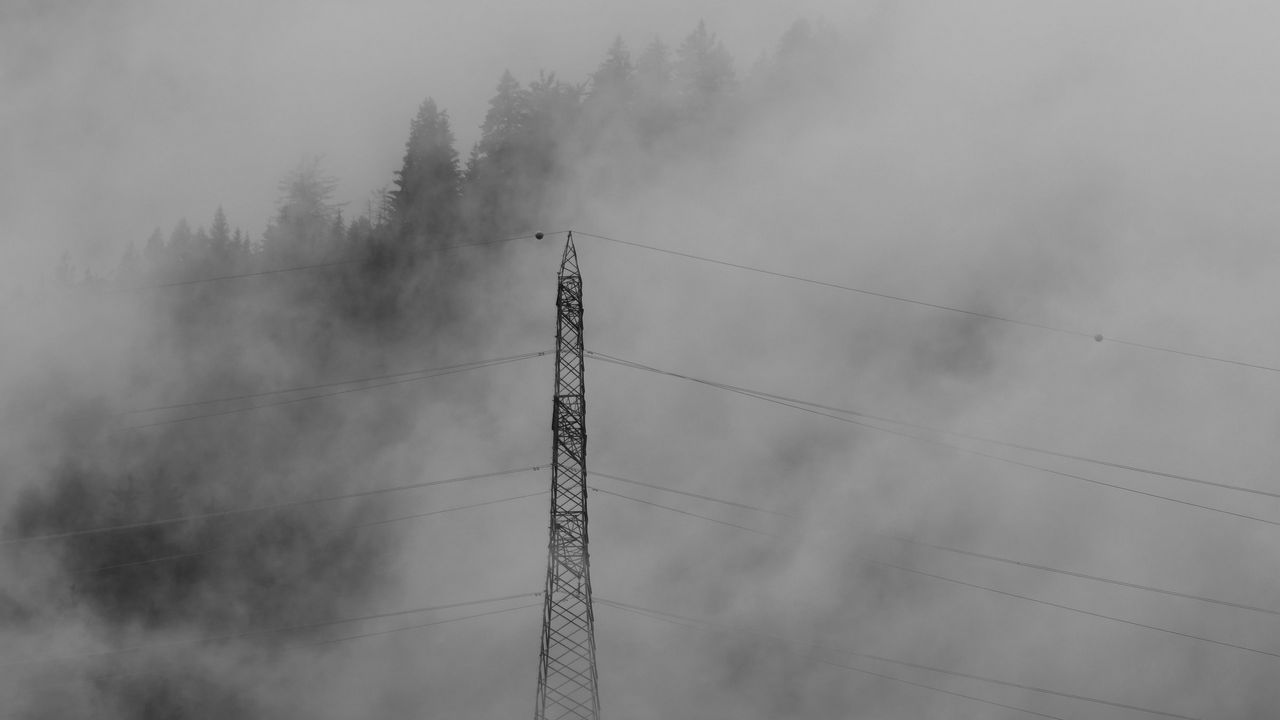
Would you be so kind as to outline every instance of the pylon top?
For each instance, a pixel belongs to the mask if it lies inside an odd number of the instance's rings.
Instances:
[[[573,240],[573,233],[569,230],[567,237],[559,273],[560,278],[580,275],[576,250]]]

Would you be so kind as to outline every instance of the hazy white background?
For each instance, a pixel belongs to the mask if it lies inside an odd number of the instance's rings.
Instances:
[[[587,170],[559,190],[568,226],[960,307],[1267,365],[1280,364],[1276,302],[1280,119],[1275,32],[1280,12],[1272,2],[971,2],[967,3],[116,3],[8,3],[0,16],[0,219],[6,277],[47,274],[64,248],[99,271],[111,269],[125,244],[184,218],[205,224],[217,205],[256,238],[272,212],[277,180],[303,157],[321,152],[353,216],[399,164],[411,115],[427,94],[451,111],[464,157],[503,69],[528,82],[540,68],[582,81],[617,33],[637,52],[657,34],[673,46],[702,18],[746,69],[798,17],[822,17],[864,51],[830,96],[754,119],[724,153],[662,159],[654,183],[624,197],[595,197]],[[594,574],[599,595],[845,647],[1209,718],[1265,718],[1275,711],[1275,660],[869,567],[857,554],[885,551],[878,530],[1240,602],[1280,607],[1274,560],[1280,529],[931,448],[619,368],[591,365],[588,375],[593,468],[779,508],[802,516],[790,526],[647,494],[647,498],[790,534],[785,543],[607,498],[593,499]],[[581,238],[590,347],[681,371],[939,426],[1275,491],[1278,375],[913,308],[645,254]],[[602,695],[610,717],[1020,717],[798,659],[765,640],[698,635],[604,609],[598,613]],[[282,706],[308,699],[335,718],[373,708],[442,717],[521,714],[533,703],[536,610],[465,624],[351,648],[283,672]],[[401,559],[402,604],[540,588],[545,550],[545,507],[527,500],[425,525]],[[406,450],[442,476],[543,460],[550,364],[495,370],[480,413],[473,398],[425,405],[418,444]],[[956,578],[1275,652],[1280,637],[1267,617],[919,552],[897,560]],[[516,246],[474,295],[489,321],[473,340],[477,358],[549,345],[556,246]],[[1280,520],[1276,501],[1020,454],[1018,459],[1218,507]],[[1138,714],[869,665],[865,666],[1067,718],[1130,718]],[[439,506],[480,499],[480,492],[449,495]]]

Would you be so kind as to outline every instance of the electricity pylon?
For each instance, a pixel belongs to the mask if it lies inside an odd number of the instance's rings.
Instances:
[[[555,392],[552,420],[553,456],[551,471],[550,531],[535,720],[599,720],[599,708],[592,600],[588,554],[582,281],[571,231],[565,246],[558,275]]]

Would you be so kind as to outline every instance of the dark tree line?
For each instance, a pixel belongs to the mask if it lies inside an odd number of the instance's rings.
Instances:
[[[335,184],[314,161],[299,166],[281,182],[278,211],[261,237],[254,239],[232,227],[219,207],[207,229],[180,221],[166,237],[157,229],[139,251],[131,244],[115,269],[105,279],[85,275],[88,281],[126,286],[208,277],[322,262],[336,258],[371,256],[389,273],[389,265],[413,265],[436,247],[528,230],[544,221],[545,193],[565,172],[564,162],[577,152],[605,151],[622,136],[644,148],[694,141],[723,133],[769,104],[785,103],[797,86],[810,88],[839,69],[836,40],[830,30],[799,20],[783,35],[775,51],[755,64],[744,80],[723,43],[701,22],[674,48],[655,38],[635,56],[621,37],[614,38],[597,69],[582,83],[563,82],[555,73],[544,73],[524,86],[510,71],[503,74],[488,105],[479,138],[462,162],[448,111],[427,97],[411,121],[403,159],[392,184],[349,224],[331,198]],[[78,281],[65,258],[58,274],[63,280]]]

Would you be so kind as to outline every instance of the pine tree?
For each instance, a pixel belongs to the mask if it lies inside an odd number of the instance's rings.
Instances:
[[[673,75],[673,70],[670,51],[667,45],[659,38],[655,38],[646,48],[637,61],[636,66],[636,73],[642,88],[649,90],[665,87],[671,82]]]
[[[677,51],[677,59],[674,67],[680,94],[686,110],[695,114],[706,110],[721,100],[737,86],[732,58],[714,33],[708,31],[704,22],[700,21],[695,29],[683,42]]]
[[[533,182],[545,182],[555,172],[559,146],[566,140],[572,131],[580,109],[585,88],[558,80],[555,73],[544,74],[528,88],[529,108],[527,122],[521,137],[521,158],[525,164],[524,171]]]
[[[153,276],[158,276],[164,270],[166,251],[165,241],[159,227],[156,227],[145,243],[142,254],[145,265],[145,271]]]
[[[469,163],[468,202],[472,230],[483,237],[491,237],[538,223],[545,187],[558,171],[559,149],[575,127],[584,87],[561,82],[554,74],[544,74],[523,90],[509,73],[504,73],[482,128],[483,134],[473,158]]]
[[[634,108],[637,92],[636,66],[622,38],[618,36],[609,48],[603,61],[591,76],[583,105],[583,110],[578,138],[588,152],[593,152],[598,148],[616,145],[618,140],[626,137],[634,125]]]
[[[185,276],[193,263],[194,237],[189,225],[184,217],[178,221],[170,234],[166,249],[162,272],[170,279]]]
[[[636,95],[633,108],[637,128],[641,139],[650,142],[672,129],[675,121],[677,102],[673,80],[674,72],[669,47],[656,37],[645,49],[637,60],[635,72],[636,84]]]
[[[231,269],[238,272],[247,269],[251,263],[252,248],[248,237],[238,226],[234,231],[231,242]]]
[[[525,148],[524,135],[529,123],[530,103],[529,93],[524,90],[509,71],[505,71],[500,79],[481,128],[482,134],[468,161],[465,195],[469,225],[472,232],[483,237],[496,236],[508,222],[509,206],[516,198],[522,166],[521,155]]]
[[[218,273],[214,265],[210,254],[212,244],[209,234],[202,225],[197,227],[192,239],[192,251],[185,272],[192,277],[199,276],[207,276]]]
[[[422,104],[412,123],[401,170],[397,172],[396,189],[390,196],[401,234],[420,243],[425,239],[437,242],[454,234],[458,228],[462,179],[454,136],[447,111],[438,109],[433,99],[428,98]]]
[[[362,215],[348,225],[346,236],[346,241],[349,251],[355,253],[368,244],[373,235],[374,228],[372,223],[367,215]]]
[[[332,249],[335,240],[331,237],[333,222],[339,208],[331,201],[337,180],[321,172],[319,158],[301,164],[278,184],[282,195],[275,215],[263,236],[264,263],[269,266],[314,262]]]
[[[170,233],[167,248],[172,255],[183,257],[189,254],[192,249],[193,234],[189,225],[185,218],[181,218]]]
[[[794,96],[798,93],[818,91],[841,77],[847,77],[847,62],[841,60],[841,42],[834,29],[820,22],[815,25],[804,19],[797,21],[784,33],[779,42],[776,54],[775,86],[778,94]]]
[[[229,224],[222,206],[218,206],[208,233],[208,248],[206,253],[208,269],[212,274],[221,274],[231,270],[234,250]]]
[[[617,36],[607,52],[605,59],[590,78],[590,89],[587,96],[588,101],[622,107],[628,104],[634,91],[636,67],[632,61],[630,53],[621,37]]]
[[[139,282],[140,270],[140,257],[134,242],[130,241],[121,257],[114,276],[117,287],[129,287]]]
[[[489,108],[482,126],[482,138],[480,142],[480,151],[482,155],[489,157],[500,155],[509,145],[515,141],[528,120],[529,110],[529,95],[509,71],[505,71],[500,79],[495,96],[490,100]]]

